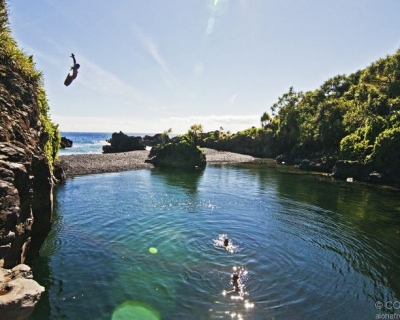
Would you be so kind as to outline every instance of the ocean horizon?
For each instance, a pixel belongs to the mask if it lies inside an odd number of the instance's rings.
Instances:
[[[113,132],[77,132],[61,131],[60,133],[61,137],[64,137],[72,141],[73,143],[72,147],[59,150],[59,155],[82,154],[102,154],[102,147],[110,144],[106,141],[112,137]],[[143,137],[147,135],[152,136],[157,133],[124,133],[130,136],[139,136]]]

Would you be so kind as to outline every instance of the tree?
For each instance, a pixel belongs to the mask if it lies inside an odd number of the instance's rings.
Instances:
[[[400,168],[400,147],[399,149],[400,141],[400,127],[385,130],[378,136],[375,142],[371,158],[376,166],[380,168]]]
[[[195,124],[191,126],[186,135],[188,139],[192,144],[197,145],[198,140],[199,136],[203,131],[203,126],[200,124]]]
[[[298,104],[302,97],[302,92],[295,92],[292,86],[288,92],[278,99],[278,102],[274,104],[271,108],[272,112],[278,112],[277,116],[273,120],[277,125],[276,135],[277,141],[280,146],[281,152],[291,151],[298,142],[299,134],[299,121]]]
[[[261,119],[261,125],[264,127],[268,126],[272,120],[272,117],[268,114],[270,113],[264,112],[263,115],[262,114],[260,121]]]
[[[168,142],[169,140],[169,135],[172,131],[172,128],[167,129],[169,130],[164,130],[162,134],[161,133],[161,138],[164,143]]]

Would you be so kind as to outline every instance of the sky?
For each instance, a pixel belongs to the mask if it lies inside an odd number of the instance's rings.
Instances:
[[[222,128],[234,132],[260,126],[260,118],[291,86],[297,91],[315,90],[330,78],[339,74],[348,75],[368,66],[373,62],[396,52],[400,47],[400,0],[125,0],[7,0],[12,33],[22,51],[33,56],[37,69],[42,71],[52,120],[59,125],[61,131],[160,133],[171,128],[173,134],[185,133],[193,124],[201,124],[206,132]],[[75,54],[80,67],[78,77],[67,88],[63,83],[72,65],[71,53]]]

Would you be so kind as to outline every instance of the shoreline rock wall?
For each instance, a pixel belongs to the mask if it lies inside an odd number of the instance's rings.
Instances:
[[[53,201],[53,179],[50,165],[45,153],[45,145],[50,137],[43,129],[44,125],[41,121],[41,116],[37,84],[23,74],[12,64],[0,63],[0,315],[0,319],[29,319],[35,305],[45,289],[32,279],[30,268],[25,264],[31,264],[37,256],[43,242],[50,231]],[[2,63],[6,60],[0,57]]]
[[[32,261],[40,246],[50,230],[52,206],[52,177],[51,170],[43,150],[47,137],[43,134],[39,114],[39,107],[36,94],[37,88],[11,67],[0,66],[0,207],[0,267],[11,268],[28,260]]]

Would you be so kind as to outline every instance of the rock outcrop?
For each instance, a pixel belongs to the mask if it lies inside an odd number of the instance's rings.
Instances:
[[[352,161],[341,160],[337,161],[334,167],[333,167],[331,176],[336,179],[344,180],[348,178],[352,178],[356,180],[366,180],[366,178],[369,174],[370,173],[370,169],[365,165],[357,161]]]
[[[73,146],[73,141],[65,137],[61,137],[60,148],[64,149],[65,148],[69,148]]]
[[[52,206],[52,176],[49,164],[43,150],[47,137],[42,134],[41,122],[39,118],[39,107],[36,94],[36,88],[28,82],[19,74],[11,69],[0,66],[0,117],[1,121],[0,130],[0,267],[9,268],[25,262],[26,258],[33,258],[50,229]]]
[[[7,28],[8,19],[5,1],[0,0],[0,25],[2,38],[0,44],[0,269],[0,287],[0,319],[28,319],[34,305],[39,298],[44,289],[31,279],[30,270],[27,266],[15,267],[24,263],[31,263],[38,254],[40,247],[51,228],[53,176],[51,170],[51,163],[58,149],[53,147],[59,145],[59,133],[55,125],[51,123],[47,114],[48,108],[44,90],[41,86],[40,73],[35,70],[32,57],[27,57],[18,49]]]
[[[152,163],[154,166],[159,167],[182,168],[186,169],[199,168],[204,168],[206,164],[206,157],[204,153],[200,148],[193,144],[185,142],[172,143],[170,143],[157,145],[150,150],[149,158],[145,161],[148,163]]]
[[[154,146],[158,144],[166,143],[170,141],[171,139],[167,136],[169,135],[165,135],[158,133],[160,134],[156,134],[153,136],[145,135],[143,138],[143,142],[145,146],[153,147]]]
[[[145,150],[146,146],[143,142],[143,138],[139,136],[135,137],[136,136],[129,136],[120,131],[119,133],[114,132],[111,138],[107,142],[111,144],[103,146],[103,153],[113,153],[133,151],[140,150]]]
[[[20,264],[10,270],[2,269],[0,271],[0,319],[24,320],[29,318],[33,311],[35,305],[44,291],[44,287],[40,286],[37,282],[32,279],[32,273],[30,267],[24,264]]]

